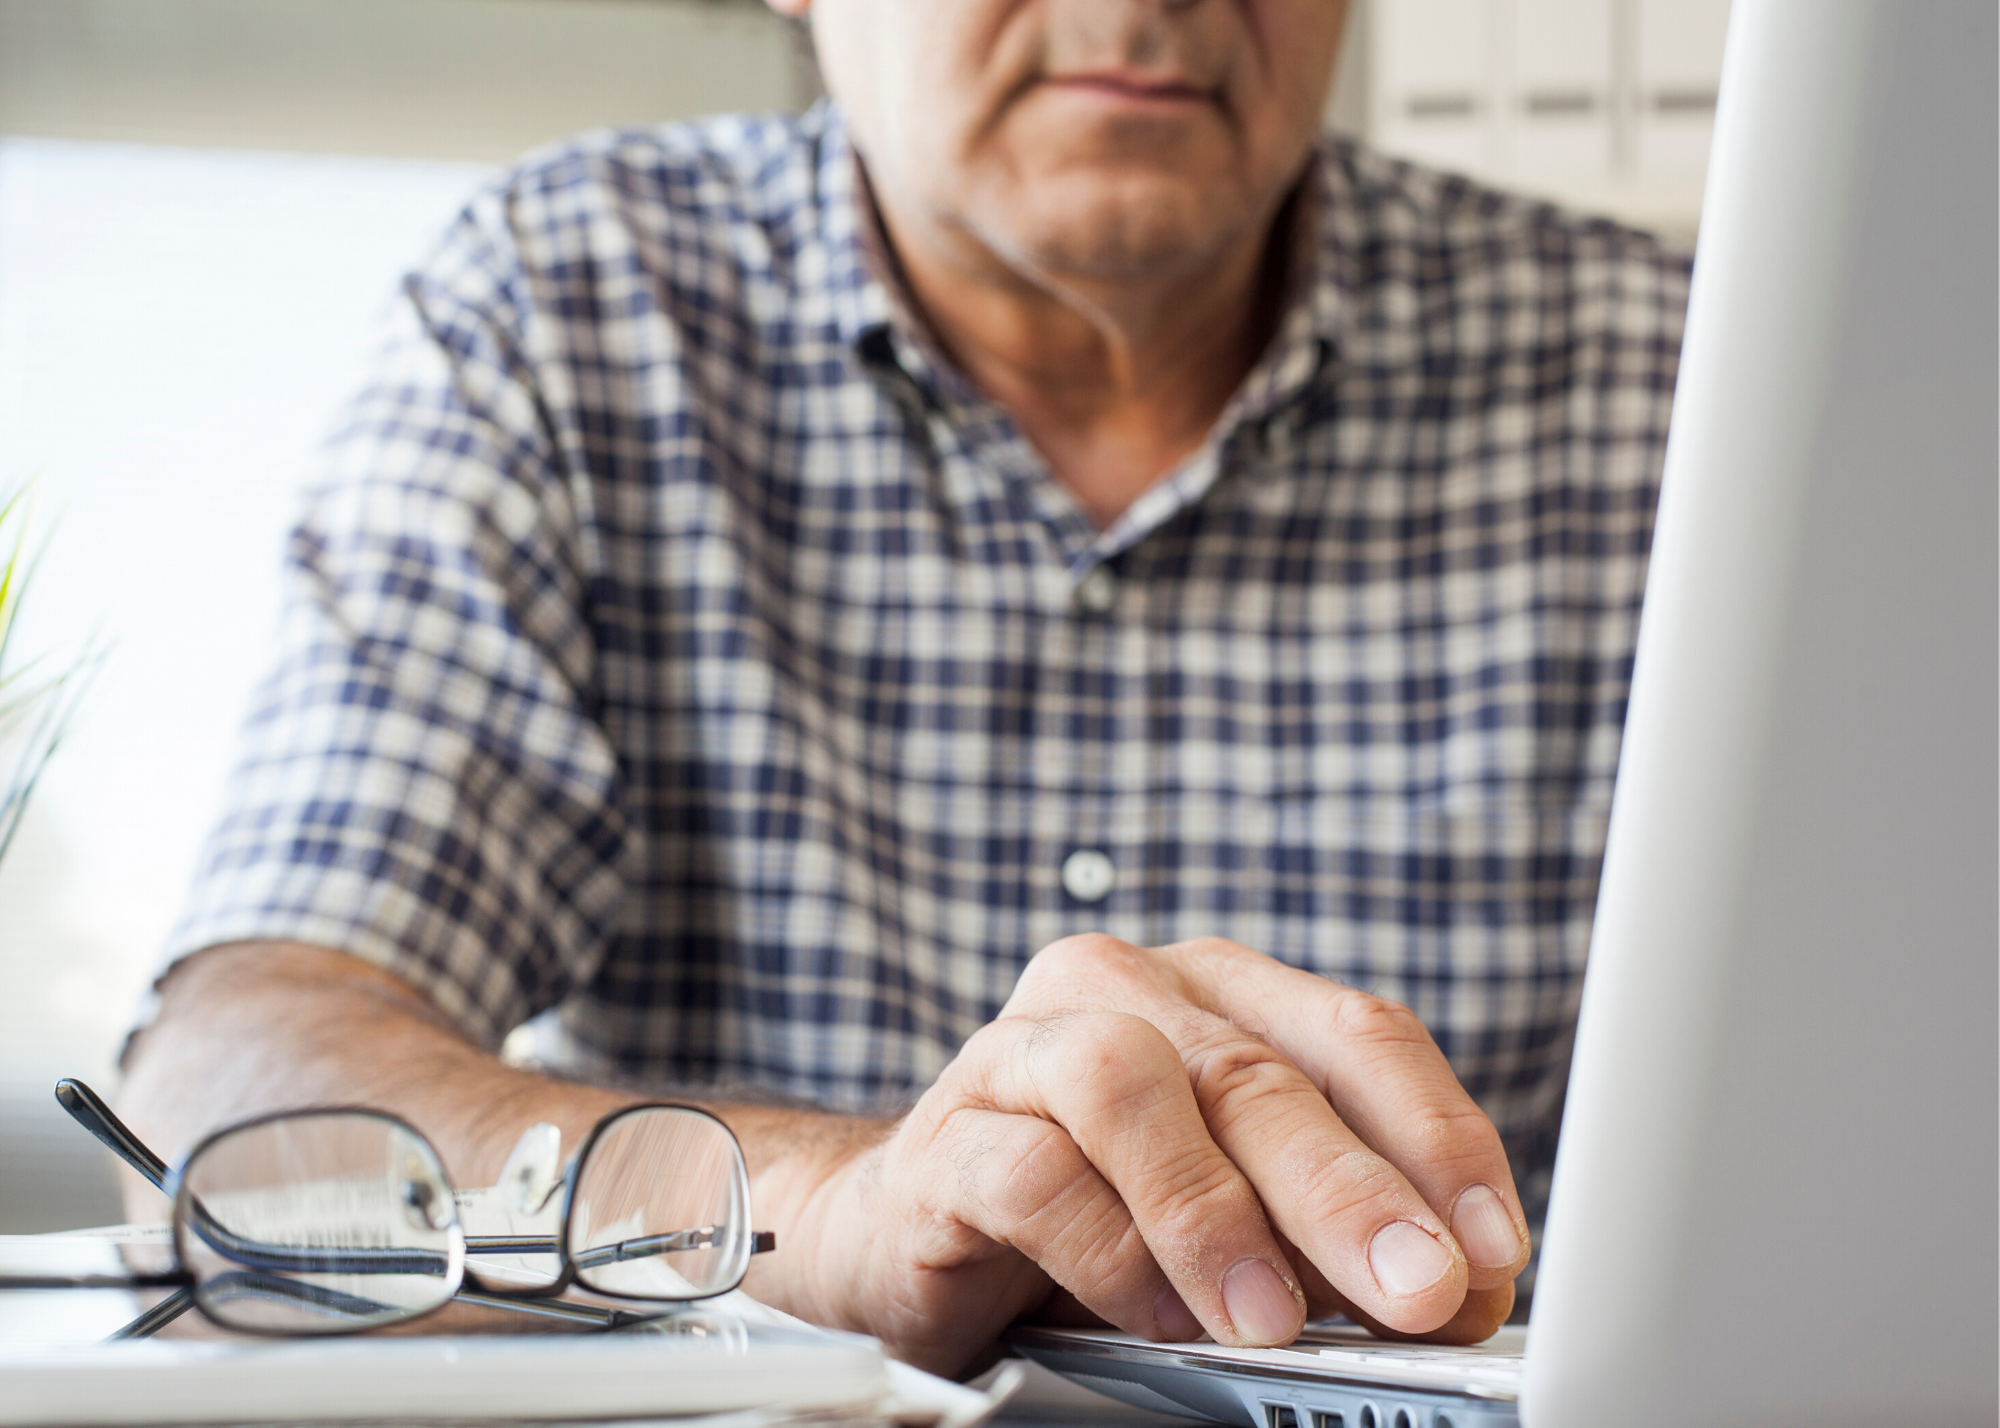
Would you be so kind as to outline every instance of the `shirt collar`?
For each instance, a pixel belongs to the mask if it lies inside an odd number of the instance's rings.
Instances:
[[[1204,495],[1223,470],[1222,447],[1247,427],[1262,429],[1303,398],[1358,337],[1367,361],[1393,360],[1394,337],[1410,325],[1379,313],[1355,323],[1355,293],[1369,241],[1345,141],[1329,138],[1316,148],[1284,214],[1291,250],[1279,325],[1273,339],[1219,418],[1211,442],[1139,498],[1110,528],[1093,533],[1064,493],[1042,516],[1067,529],[1073,575],[1119,552]],[[991,405],[928,336],[903,287],[864,173],[837,106],[823,100],[818,113],[823,128],[818,182],[830,293],[842,342],[872,364],[891,360],[905,376],[964,418]]]
[[[1345,307],[1338,287],[1342,268],[1325,243],[1334,197],[1324,153],[1316,150],[1279,219],[1286,226],[1287,264],[1278,325],[1268,347],[1247,376],[1218,422],[1217,436],[1225,436],[1243,423],[1263,420],[1301,394],[1323,368],[1335,345],[1338,320]]]
[[[839,108],[825,99],[817,105],[813,117],[820,125],[820,149],[816,182],[821,234],[826,254],[827,282],[836,328],[845,347],[864,349],[888,331],[896,309],[872,256],[874,210]]]

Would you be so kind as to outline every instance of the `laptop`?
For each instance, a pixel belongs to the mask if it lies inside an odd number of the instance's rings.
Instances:
[[[1996,8],[1992,0],[1737,0],[1732,14],[1685,348],[1572,1074],[1528,1330],[1467,1351],[1395,1345],[1320,1325],[1284,1351],[1152,1344],[1109,1331],[1021,1329],[1013,1342],[1029,1357],[1139,1406],[1267,1428],[1651,1428],[1651,1424],[1995,1424],[2000,1135],[1995,1006],[2000,1004],[2000,735],[1996,539],[2000,518]]]

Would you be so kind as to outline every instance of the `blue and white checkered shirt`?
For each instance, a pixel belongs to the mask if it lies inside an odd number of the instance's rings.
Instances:
[[[1276,338],[1199,454],[1098,531],[1008,417],[935,353],[873,260],[873,218],[836,110],[794,119],[734,119],[589,138],[533,159],[475,199],[403,291],[373,378],[343,417],[291,544],[281,650],[247,727],[239,770],[169,956],[232,940],[283,938],[348,950],[412,982],[485,1046],[535,1017],[543,1053],[581,1073],[760,1084],[849,1108],[906,1096],[931,1081],[1045,943],[1091,929],[1147,946],[1215,934],[1412,1005],[1506,1137],[1529,1205],[1540,1202],[1569,1059],[1683,320],[1688,262],[1650,239],[1326,141],[1307,181],[1298,287]]]

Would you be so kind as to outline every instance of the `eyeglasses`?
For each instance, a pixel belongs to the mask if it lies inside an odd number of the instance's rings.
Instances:
[[[536,1126],[522,1137],[495,1188],[455,1192],[434,1147],[395,1116],[361,1108],[280,1111],[210,1134],[171,1172],[81,1081],[63,1080],[56,1098],[81,1125],[172,1200],[173,1269],[126,1275],[0,1275],[0,1289],[172,1288],[174,1293],[111,1337],[146,1337],[192,1307],[220,1326],[254,1334],[284,1336],[352,1333],[415,1320],[456,1301],[611,1328],[655,1315],[554,1300],[572,1286],[612,1298],[670,1304],[713,1297],[738,1287],[752,1255],[776,1248],[773,1234],[751,1230],[748,1174],[740,1146],[727,1126],[704,1110],[667,1103],[626,1107],[600,1120],[565,1167],[558,1168],[561,1136],[554,1126]],[[16,1237],[11,1243],[46,1247],[54,1236]]]

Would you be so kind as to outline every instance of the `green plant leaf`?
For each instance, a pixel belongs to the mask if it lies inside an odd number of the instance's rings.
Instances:
[[[0,739],[11,743],[23,728],[27,732],[11,778],[0,790],[0,859],[5,854],[22,821],[28,800],[56,751],[70,731],[87,694],[101,670],[109,650],[101,638],[93,635],[70,663],[53,674],[46,673],[50,656],[41,656],[16,669],[8,665],[8,655],[21,603],[48,546],[30,544],[38,477],[0,496],[0,655]],[[39,677],[30,685],[31,672]]]

